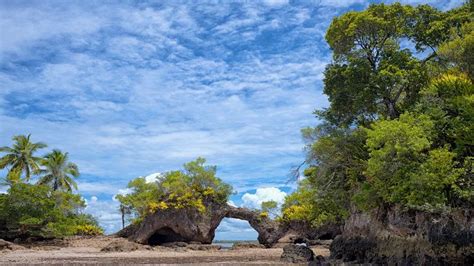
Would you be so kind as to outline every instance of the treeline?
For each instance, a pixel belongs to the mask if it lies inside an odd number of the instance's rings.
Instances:
[[[473,173],[474,145],[474,5],[472,1],[458,8],[444,12],[424,4],[416,7],[398,4],[387,5],[383,4],[371,5],[364,11],[347,13],[333,20],[326,34],[326,39],[333,52],[333,60],[324,71],[324,93],[328,96],[330,104],[328,108],[314,112],[321,122],[317,127],[302,129],[307,145],[307,167],[304,172],[306,178],[300,182],[298,190],[286,199],[282,215],[284,220],[305,220],[316,226],[329,222],[341,222],[353,211],[366,211],[394,206],[433,212],[448,212],[454,208],[472,208],[474,201],[474,177]]]
[[[77,189],[76,178],[80,176],[77,165],[69,161],[68,154],[55,149],[41,157],[35,156],[38,151],[48,146],[41,142],[32,142],[29,135],[19,135],[13,137],[13,145],[9,147],[0,147],[0,153],[4,153],[0,160],[0,169],[6,169],[7,174],[3,181],[3,185],[10,186],[6,194],[0,194],[0,238],[6,239],[49,238],[77,235],[95,235],[103,233],[96,220],[90,215],[81,212],[86,207],[85,202],[79,194],[73,193],[73,189]],[[33,177],[37,177],[37,183],[31,183]]]

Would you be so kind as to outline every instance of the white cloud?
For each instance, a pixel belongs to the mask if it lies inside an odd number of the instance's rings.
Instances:
[[[276,187],[268,187],[264,188],[257,188],[255,194],[245,193],[242,197],[242,205],[245,207],[259,209],[261,205],[262,202],[269,201],[275,201],[280,205],[284,202],[284,198],[288,194]]]
[[[94,196],[87,202],[87,207],[85,208],[85,212],[90,214],[94,216],[99,222],[99,223],[104,229],[107,234],[113,233],[121,229],[121,215],[119,211],[119,203],[111,200],[103,201],[105,200],[100,200]]]
[[[237,207],[237,205],[231,200],[230,200],[226,203],[229,205],[233,207]]]
[[[158,172],[156,173],[155,173],[145,176],[145,179],[147,183],[151,183],[159,180],[163,178],[163,174]]]

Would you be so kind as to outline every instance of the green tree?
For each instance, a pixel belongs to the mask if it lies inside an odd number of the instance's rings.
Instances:
[[[439,50],[440,57],[451,65],[457,68],[461,71],[467,73],[471,80],[474,80],[474,22],[470,22],[462,25],[460,35],[453,34],[453,39],[448,42],[442,44]]]
[[[0,238],[7,239],[35,237],[49,238],[52,237],[60,237],[82,233],[99,233],[103,230],[98,227],[96,220],[89,215],[81,214],[81,210],[85,207],[85,203],[80,195],[64,191],[53,191],[50,187],[42,185],[34,185],[23,183],[12,184],[7,193],[0,196]]]
[[[40,169],[39,164],[41,160],[41,157],[36,157],[34,154],[40,149],[47,147],[47,145],[41,142],[33,143],[30,139],[30,135],[18,135],[12,138],[14,143],[12,147],[0,147],[0,152],[7,154],[0,158],[0,169],[9,168],[6,179],[8,183],[17,183],[21,181],[21,177],[23,173],[25,174],[24,179],[28,182],[32,174],[36,174]]]
[[[343,219],[355,208],[364,209],[394,205],[427,210],[464,206],[470,208],[474,202],[473,164],[474,160],[474,88],[472,82],[472,45],[473,1],[458,8],[443,12],[427,5],[414,6],[375,4],[362,11],[351,11],[333,20],[326,34],[326,39],[333,52],[333,62],[326,67],[324,82],[324,91],[328,96],[330,104],[328,108],[314,112],[322,122],[318,127],[303,129],[307,152],[305,179],[299,183],[297,190],[286,198],[282,213],[282,220],[304,220],[316,225]]]
[[[419,60],[413,57],[409,51],[400,49],[400,40],[407,37],[407,20],[413,8],[399,4],[387,5],[381,4],[379,5],[372,5],[366,10],[359,12],[349,12],[333,20],[326,34],[326,39],[334,53],[334,63],[330,64],[326,69],[324,82],[325,86],[324,91],[329,97],[331,105],[326,111],[318,113],[330,121],[340,125],[349,125],[354,122],[363,123],[372,120],[377,116],[385,116],[393,119],[399,116],[401,107],[413,102],[419,90],[426,79]]]
[[[77,165],[73,163],[68,161],[68,152],[64,153],[59,150],[54,150],[47,154],[44,158],[40,164],[46,168],[39,171],[40,177],[38,184],[43,185],[50,185],[54,191],[61,190],[72,191],[73,188],[77,190],[77,185],[74,179],[79,176],[79,171]]]
[[[368,185],[363,193],[373,193],[380,198],[379,203],[396,204],[401,204],[408,207],[417,208],[428,206],[435,208],[448,206],[451,194],[455,193],[462,197],[468,196],[462,188],[458,186],[457,181],[465,171],[455,160],[456,153],[449,151],[448,147],[432,148],[436,137],[436,131],[434,131],[434,124],[427,115],[414,116],[406,112],[397,120],[383,120],[375,122],[370,129],[367,129],[367,144],[370,154],[366,173]],[[368,202],[368,198],[360,197],[363,201]]]
[[[206,206],[211,203],[223,204],[227,202],[228,198],[232,192],[232,187],[224,182],[216,176],[216,166],[205,166],[205,158],[199,158],[183,165],[183,170],[172,171],[162,174],[160,178],[154,182],[148,182],[142,177],[136,178],[129,182],[128,187],[132,192],[125,195],[117,195],[116,198],[120,201],[123,208],[130,210],[132,218],[137,222],[147,215],[162,210],[171,209],[195,209],[201,212],[206,211]]]

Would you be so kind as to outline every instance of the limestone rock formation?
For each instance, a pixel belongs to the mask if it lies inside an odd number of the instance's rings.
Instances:
[[[293,244],[289,244],[283,247],[283,252],[281,256],[280,260],[284,262],[295,263],[306,263],[314,260],[314,252],[309,248],[305,245]]]
[[[406,211],[395,207],[368,214],[364,213],[353,213],[345,223],[343,234],[335,238],[330,247],[332,258],[358,263],[392,264],[407,265],[473,265],[474,259],[474,210],[470,209],[449,214],[436,214],[418,211]]]
[[[285,235],[281,238],[279,242],[286,243],[293,243],[296,238],[304,238],[310,240],[323,240],[334,239],[338,235],[342,233],[343,223],[329,223],[316,228],[311,226],[310,224],[304,221],[292,221],[285,224],[286,230]]]
[[[124,237],[141,244],[158,245],[169,242],[199,242],[205,244],[210,244],[215,236],[215,231],[223,218],[235,218],[248,221],[251,226],[258,232],[258,239],[260,243],[268,247],[276,243],[281,236],[285,233],[285,228],[281,228],[278,223],[261,216],[259,212],[254,211],[244,208],[233,207],[226,204],[207,203],[206,213],[201,213],[194,209],[169,209],[148,215],[139,225],[133,225],[124,229],[116,234],[119,236]]]
[[[150,250],[151,248],[150,246],[146,246],[142,245],[123,239],[118,239],[114,241],[113,241],[106,246],[101,249],[102,252],[127,252],[139,250]]]
[[[0,251],[8,251],[21,250],[26,249],[22,246],[18,245],[11,242],[6,241],[2,239],[0,239]]]

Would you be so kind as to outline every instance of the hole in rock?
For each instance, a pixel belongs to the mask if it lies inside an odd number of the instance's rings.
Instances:
[[[169,227],[165,227],[156,231],[148,240],[148,244],[153,246],[158,245],[165,243],[172,242],[181,242],[186,240],[180,235],[170,228]]]
[[[330,240],[334,238],[333,234],[331,233],[326,233],[328,234],[324,234],[318,237],[320,238],[317,239],[324,240]]]
[[[233,218],[224,218],[216,229],[213,244],[220,245],[223,249],[230,248],[236,242],[251,242],[258,243],[257,239],[258,235],[257,231],[251,227],[247,220],[241,220]]]

